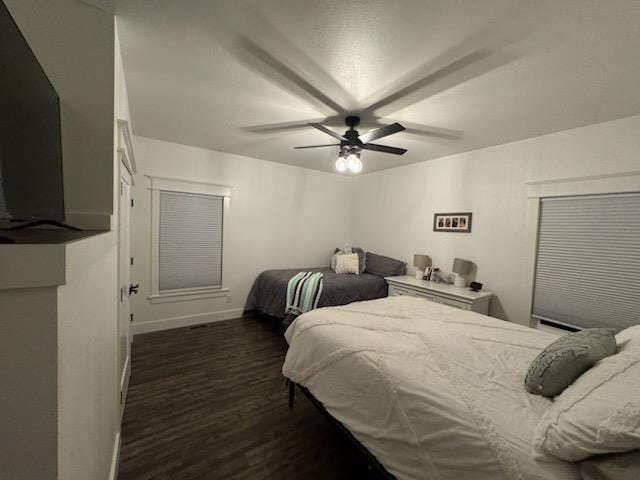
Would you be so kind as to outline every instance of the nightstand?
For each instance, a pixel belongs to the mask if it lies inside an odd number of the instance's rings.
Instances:
[[[487,291],[473,292],[468,287],[460,288],[449,284],[435,283],[417,279],[411,276],[384,277],[389,285],[389,296],[402,295],[407,295],[419,297],[438,303],[444,304],[465,310],[469,310],[488,315],[490,303],[493,293]]]

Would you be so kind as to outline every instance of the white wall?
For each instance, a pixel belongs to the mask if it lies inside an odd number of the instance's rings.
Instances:
[[[116,120],[121,119],[131,122],[131,118],[127,85],[124,70],[119,37],[117,27],[117,18],[115,24],[115,29],[114,40],[115,44],[114,59],[115,82],[114,93],[115,102],[114,107],[114,112]]]
[[[4,268],[16,268],[46,275],[45,280],[57,279],[67,284],[58,288],[24,288],[0,291],[0,332],[4,393],[11,391],[11,395],[0,395],[4,414],[1,432],[0,479],[108,479],[111,473],[119,419],[119,387],[117,379],[117,233],[111,232],[30,255],[19,246],[7,245],[1,246],[9,261],[2,263]],[[122,104],[122,97],[114,98],[114,76],[119,77],[121,72],[114,72],[114,19],[112,14],[76,0],[6,0],[7,5],[55,87],[61,99],[65,199],[68,223],[85,228],[109,229],[114,202],[114,103]],[[37,262],[63,267],[64,274],[51,275],[50,269],[35,268]],[[43,280],[33,276],[29,278],[39,287]]]
[[[113,176],[111,156],[113,136],[114,86],[113,80],[114,38],[113,15],[94,7],[75,0],[4,0],[6,4],[60,96],[62,127],[65,206],[68,223],[83,228],[109,229],[109,216],[112,212],[112,188]]]
[[[120,167],[120,156],[118,152],[119,135],[117,124],[118,120],[126,120],[132,129],[128,92],[123,63],[120,42],[117,27],[117,18],[114,24],[114,42],[115,46],[114,51],[114,107],[113,130],[113,151],[114,155],[113,164],[113,191],[113,214],[111,218],[111,229],[116,231],[118,224],[118,212]]]
[[[356,177],[353,183],[353,244],[412,262],[413,253],[424,253],[431,256],[435,265],[450,272],[454,256],[473,260],[477,267],[475,278],[498,295],[492,304],[492,315],[525,324],[529,322],[529,302],[531,297],[529,264],[534,253],[528,240],[526,182],[635,171],[640,170],[640,115],[628,118],[580,128],[508,144]],[[433,214],[437,212],[460,212],[473,211],[473,226],[471,234],[433,232]]]
[[[240,314],[249,289],[257,274],[264,269],[325,265],[332,246],[347,243],[411,262],[414,253],[427,253],[443,271],[450,271],[454,256],[474,261],[475,271],[471,276],[496,293],[491,314],[528,325],[531,294],[530,264],[533,259],[527,205],[527,182],[640,171],[640,115],[618,120],[351,178],[344,177],[140,137],[135,142],[139,170],[136,203],[133,213],[133,282],[142,284],[141,293],[133,301],[135,332],[235,317]],[[227,184],[234,186],[229,217],[226,222],[224,284],[231,288],[231,297],[151,305],[146,297],[149,293],[150,229],[149,181],[145,175]],[[473,231],[469,234],[432,232],[434,212],[473,211]]]
[[[348,178],[316,171],[136,136],[134,144],[139,173],[136,177],[136,202],[132,214],[132,229],[134,264],[132,272],[132,281],[141,285],[140,294],[133,298],[134,331],[139,332],[179,325],[236,317],[241,314],[249,289],[259,272],[266,269],[307,267],[328,265],[333,247],[345,244],[350,239],[350,182]],[[149,293],[150,231],[150,203],[149,180],[145,175],[166,177],[229,185],[233,187],[229,211],[225,221],[223,284],[231,290],[230,297],[159,304],[150,304],[146,297]]]
[[[30,284],[18,277],[15,287],[5,281],[0,287],[0,409],[3,413],[0,417],[0,480],[76,480],[95,479],[107,480],[112,469],[119,421],[119,385],[116,370],[117,334],[116,311],[117,305],[116,282],[117,234],[111,231],[69,243],[52,245],[0,245],[0,265],[9,271],[14,271],[34,261],[49,265],[44,269],[31,269],[32,275]]]
[[[57,480],[57,395],[56,342],[57,334],[56,301],[56,286],[0,290],[0,377],[2,383],[0,393],[0,480]],[[12,246],[0,245],[3,250],[11,251]],[[13,258],[25,260],[20,254],[14,254]],[[2,267],[11,263],[8,256]]]
[[[66,284],[58,288],[58,460],[59,480],[109,479],[119,425],[119,383],[117,369],[117,233],[109,232],[67,245],[66,259]]]

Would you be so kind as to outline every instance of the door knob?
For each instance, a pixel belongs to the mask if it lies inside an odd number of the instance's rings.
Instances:
[[[129,295],[136,294],[138,294],[139,284],[131,284],[129,287]]]

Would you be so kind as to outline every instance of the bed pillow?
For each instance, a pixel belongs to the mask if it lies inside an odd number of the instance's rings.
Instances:
[[[406,262],[394,259],[393,258],[375,254],[367,251],[366,256],[366,272],[382,277],[404,275],[406,271]]]
[[[535,430],[533,442],[535,456],[542,459],[551,456],[567,461],[581,461],[593,455],[622,452],[640,449],[640,328],[634,327],[617,335],[618,349],[616,354],[603,359],[583,374],[555,400],[548,411],[544,414]]]
[[[629,348],[638,349],[640,348],[640,325],[634,325],[636,326],[629,327],[619,332],[616,336],[617,341],[618,345],[625,348],[625,349]]]
[[[620,454],[612,454],[593,457],[580,463],[580,471],[583,480],[636,480],[640,479],[640,450],[633,451]]]
[[[530,366],[525,379],[525,387],[530,393],[549,397],[558,395],[574,382],[578,377],[594,365],[597,361],[616,353],[615,329],[587,329],[581,331],[564,335],[546,347],[535,359]]]
[[[336,262],[334,272],[337,274],[359,274],[359,263],[358,256],[355,252],[351,254],[335,254]]]
[[[365,269],[366,261],[366,257],[365,252],[362,248],[356,247],[347,247],[343,248],[335,248],[334,255],[331,260],[331,267],[335,272],[335,254],[340,253],[355,253],[358,255],[359,265],[358,272],[359,274],[364,273]]]

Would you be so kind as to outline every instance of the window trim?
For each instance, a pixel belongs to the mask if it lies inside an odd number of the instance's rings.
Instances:
[[[533,307],[535,276],[535,268],[537,261],[538,232],[540,219],[540,204],[542,198],[555,197],[628,193],[640,192],[640,171],[629,171],[608,174],[560,178],[526,182],[525,186],[527,199],[526,228],[526,235],[528,264],[524,267],[526,278],[525,287],[528,293],[528,303],[529,326],[537,328],[539,321],[533,315]]]
[[[165,290],[160,290],[159,286],[160,226],[160,192],[165,191],[216,196],[223,197],[223,219],[227,216],[229,211],[232,186],[224,185],[163,177],[150,177],[151,206],[151,226],[150,293],[147,297],[151,304],[196,300],[224,297],[230,296],[230,289],[224,286],[224,277],[222,281],[223,285],[218,286]],[[226,236],[225,230],[223,227],[223,249]],[[224,255],[222,261],[224,266]]]

